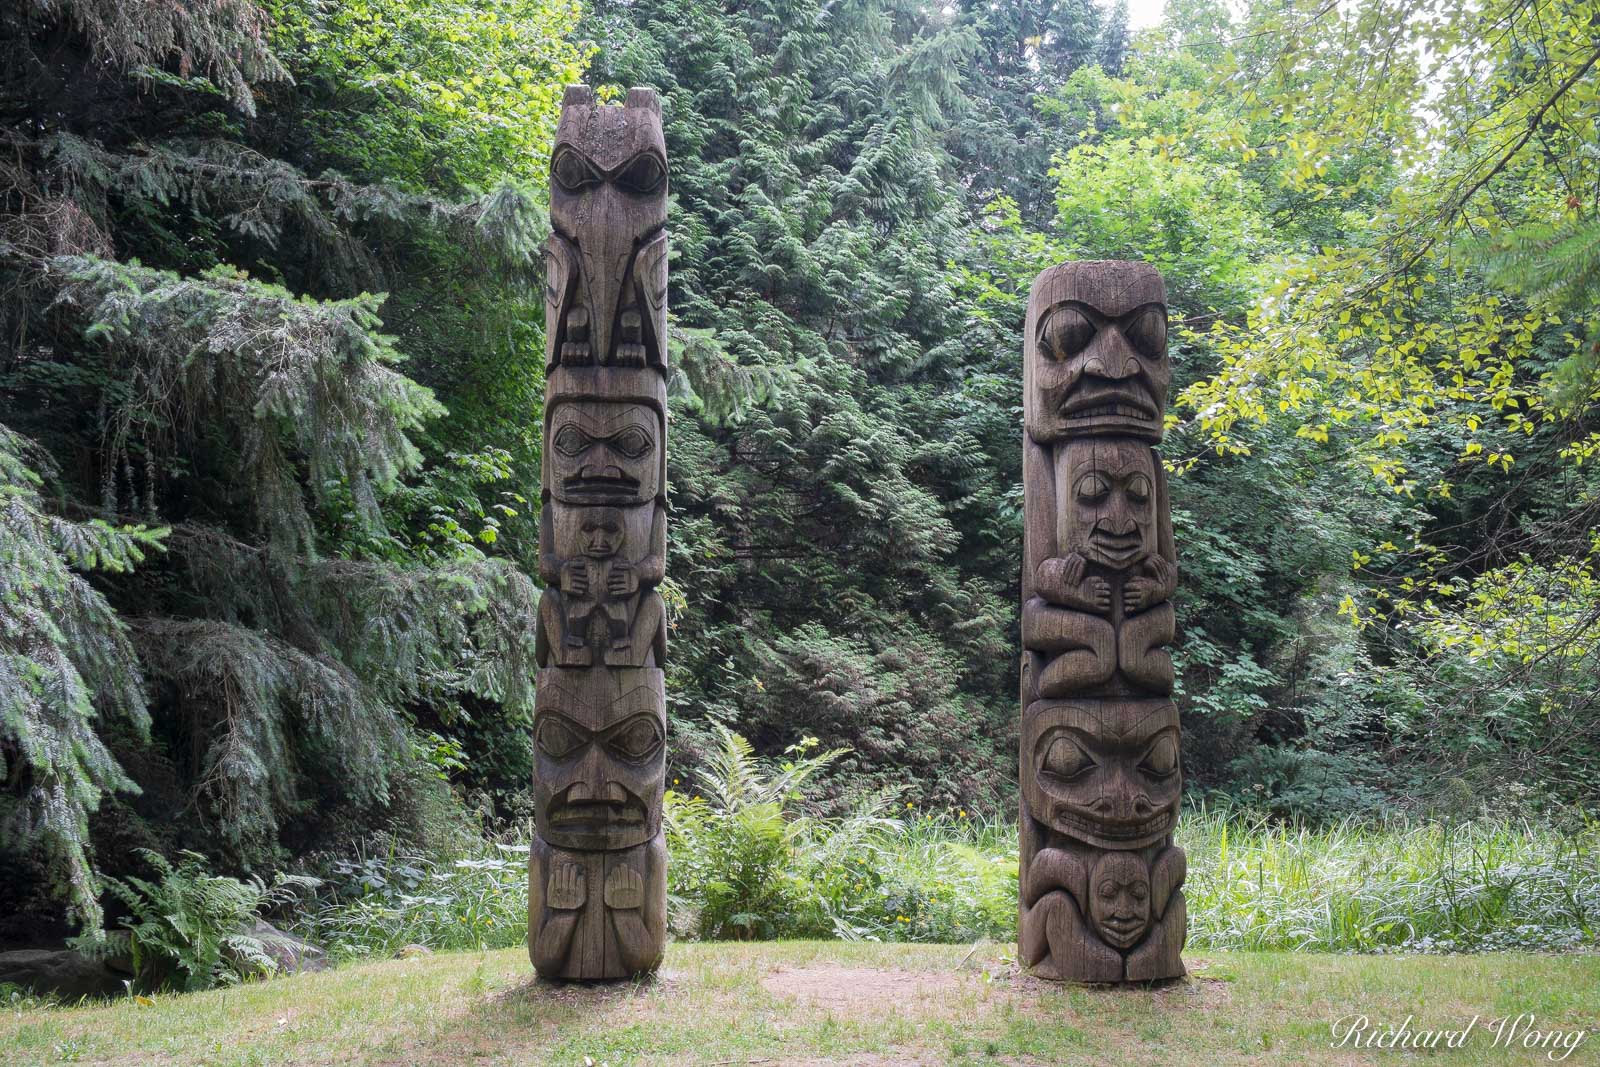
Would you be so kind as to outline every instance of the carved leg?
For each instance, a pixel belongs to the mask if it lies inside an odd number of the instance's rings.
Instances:
[[[1131,952],[1127,960],[1127,980],[1132,981],[1150,981],[1181,976],[1186,972],[1180,956],[1186,939],[1186,902],[1181,891],[1175,891],[1161,920],[1153,926],[1147,938]]]
[[[607,601],[604,606],[611,651],[626,651],[630,646],[631,640],[628,607],[626,601]]]
[[[1120,982],[1124,977],[1124,961],[1119,952],[1100,941],[1085,922],[1076,901],[1064,891],[1050,894],[1061,902],[1050,910],[1044,922],[1054,976],[1038,971],[1041,977],[1053,977],[1087,983]]]
[[[1046,894],[1030,907],[1023,907],[1019,917],[1019,952],[1021,965],[1038,976],[1052,980],[1060,980],[1064,977],[1049,954],[1048,928],[1055,910],[1067,902],[1066,894],[1057,890]]]
[[[540,666],[588,666],[592,660],[591,651],[579,635],[583,631],[570,625],[568,610],[558,589],[547,588],[541,596],[539,607],[539,623],[536,638],[536,657]]]
[[[1047,605],[1035,599],[1023,607],[1023,642],[1025,649],[1056,654],[1043,668],[1038,679],[1038,691],[1041,698],[1057,698],[1100,685],[1110,680],[1116,669],[1116,634],[1109,620],[1090,613]]]
[[[608,977],[624,977],[648,972],[658,966],[664,952],[665,912],[665,836],[659,836],[640,848],[608,858],[604,894],[614,938],[615,958],[607,960]]]
[[[587,876],[583,867],[537,839],[530,850],[529,865],[530,884],[529,915],[530,933],[529,952],[531,961],[542,976],[553,978],[563,976],[569,963],[574,935],[588,900]]]
[[[628,629],[629,636],[623,645],[613,642],[605,657],[606,664],[612,666],[659,666],[665,662],[665,640],[666,624],[664,603],[657,591],[651,590],[640,597],[631,624]]]
[[[620,315],[620,340],[617,346],[615,364],[625,367],[643,367],[646,361],[646,353],[642,336],[642,316],[637,308],[625,308]]]
[[[1170,655],[1166,648],[1175,637],[1175,614],[1171,603],[1161,603],[1139,614],[1127,617],[1118,636],[1118,658],[1121,671],[1130,682],[1148,691],[1165,694],[1173,691],[1174,671]]]
[[[569,603],[563,644],[568,648],[576,649],[586,646],[591,622],[598,607],[593,601],[575,600]]]
[[[577,307],[568,312],[566,340],[562,347],[560,362],[565,365],[586,365],[593,362],[592,351],[589,336],[589,312],[585,308]]]

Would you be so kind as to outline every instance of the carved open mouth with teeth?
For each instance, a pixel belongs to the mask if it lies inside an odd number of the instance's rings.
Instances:
[[[1144,540],[1137,528],[1123,533],[1114,533],[1097,525],[1090,533],[1089,540],[1092,547],[1100,557],[1109,563],[1120,566],[1133,562],[1144,554]]]
[[[1069,395],[1061,409],[1062,416],[1070,421],[1104,418],[1131,419],[1144,421],[1156,419],[1155,405],[1142,391],[1123,387],[1097,387],[1093,385],[1081,385]]]
[[[588,497],[600,500],[615,498],[632,499],[640,489],[640,481],[623,473],[615,467],[597,473],[587,468],[578,474],[565,478],[562,483],[564,491],[574,497]]]
[[[1121,823],[1100,818],[1092,822],[1077,815],[1064,805],[1057,805],[1053,821],[1057,830],[1090,841],[1098,839],[1130,848],[1142,846],[1170,832],[1175,823],[1175,811],[1170,811],[1136,822]]]

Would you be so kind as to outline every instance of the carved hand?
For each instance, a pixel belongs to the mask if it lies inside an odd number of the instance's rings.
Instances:
[[[563,593],[570,596],[585,597],[589,595],[590,581],[587,562],[580,557],[565,562],[562,569],[561,589]]]
[[[1169,598],[1176,587],[1176,571],[1173,565],[1158,555],[1152,555],[1145,560],[1143,567],[1144,574],[1128,579],[1123,588],[1123,598],[1124,610],[1129,613],[1135,613]]]
[[[607,578],[607,591],[611,596],[619,598],[631,596],[638,589],[638,576],[633,566],[625,563],[613,562]]]
[[[1064,606],[1107,614],[1111,606],[1111,586],[1103,577],[1086,576],[1086,560],[1080,553],[1072,552],[1063,557],[1048,559],[1039,564],[1036,584],[1045,601]]]
[[[616,866],[607,877],[604,888],[604,899],[607,906],[613,909],[629,910],[641,908],[644,900],[644,880],[640,874],[627,866]]]
[[[563,862],[558,864],[551,873],[546,894],[547,903],[552,908],[558,910],[576,910],[582,907],[586,900],[586,879],[584,869],[576,864]]]

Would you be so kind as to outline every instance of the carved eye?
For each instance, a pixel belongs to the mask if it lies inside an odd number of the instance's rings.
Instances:
[[[653,757],[664,743],[660,725],[654,716],[647,714],[638,714],[627,720],[608,734],[606,740],[607,747],[620,758],[633,762],[643,762]]]
[[[1043,769],[1050,774],[1069,779],[1095,766],[1095,762],[1076,742],[1065,736],[1060,736],[1051,742],[1043,761]]]
[[[1177,744],[1170,735],[1165,735],[1157,740],[1147,752],[1139,768],[1154,777],[1163,778],[1175,773],[1178,763],[1178,755]]]
[[[556,156],[552,163],[552,176],[560,186],[570,192],[578,192],[589,186],[600,184],[601,178],[591,165],[577,152],[569,148],[563,148]]]
[[[1135,474],[1127,481],[1126,493],[1132,501],[1142,504],[1148,501],[1151,495],[1152,489],[1149,479],[1142,474]]]
[[[1159,360],[1165,356],[1167,341],[1167,320],[1165,310],[1157,305],[1139,311],[1131,322],[1126,323],[1123,327],[1124,336],[1143,357],[1150,360]]]
[[[1044,327],[1042,339],[1048,354],[1058,361],[1066,359],[1084,350],[1097,332],[1096,327],[1079,311],[1069,306],[1058,310],[1049,317]]]
[[[540,719],[536,733],[536,742],[541,751],[552,759],[563,759],[584,744],[585,738],[571,725],[559,717],[553,716],[545,716]]]
[[[1091,472],[1081,477],[1075,488],[1075,493],[1077,500],[1085,502],[1095,502],[1101,500],[1109,494],[1110,488],[1109,484],[1103,476],[1097,472]]]
[[[640,195],[653,194],[659,190],[666,177],[664,165],[654,154],[642,153],[633,159],[614,180],[617,185],[625,191]]]
[[[610,447],[630,459],[635,459],[646,453],[652,446],[651,436],[640,427],[630,426],[616,434],[609,442]]]
[[[1148,886],[1143,881],[1135,881],[1130,887],[1130,892],[1134,900],[1143,902],[1148,895]]]
[[[558,430],[553,442],[555,448],[560,452],[568,456],[577,456],[592,444],[592,439],[575,425],[569,424]]]

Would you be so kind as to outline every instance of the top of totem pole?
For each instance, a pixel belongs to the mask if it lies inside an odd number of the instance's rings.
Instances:
[[[1030,290],[1024,348],[1024,409],[1027,432],[1039,444],[1087,436],[1127,436],[1154,443],[1161,440],[1171,369],[1167,354],[1167,310],[1165,286],[1159,273],[1146,263],[1126,261],[1080,261],[1061,264],[1039,273]]]
[[[621,105],[609,105],[599,102],[592,88],[584,85],[569,85],[565,91],[552,156],[552,175],[559,179],[563,177],[562,147],[575,149],[601,172],[600,177],[612,176],[642,152],[660,157],[659,180],[664,192],[666,156],[659,97],[652,87],[630,87]],[[566,176],[577,177],[575,170]]]

